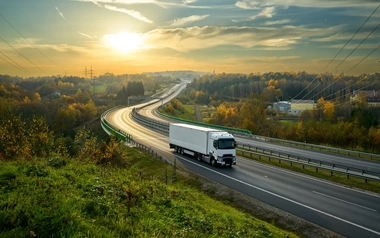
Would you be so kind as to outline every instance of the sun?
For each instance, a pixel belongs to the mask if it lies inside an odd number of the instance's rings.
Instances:
[[[124,52],[137,50],[143,47],[143,41],[141,37],[138,33],[128,32],[121,32],[123,33],[114,34],[110,34],[104,35],[103,39],[106,46],[111,47],[121,52]]]

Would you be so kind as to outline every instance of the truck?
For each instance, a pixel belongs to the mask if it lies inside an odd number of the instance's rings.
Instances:
[[[197,158],[198,161],[204,161],[214,166],[222,166],[231,167],[232,165],[236,165],[236,142],[233,135],[225,131],[216,129],[180,123],[171,123],[169,126],[169,144],[170,148],[181,154],[187,154]]]

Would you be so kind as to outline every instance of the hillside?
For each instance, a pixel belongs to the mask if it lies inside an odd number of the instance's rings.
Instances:
[[[112,162],[98,165],[92,161],[75,158],[52,157],[48,159],[38,158],[8,162],[0,161],[0,237],[298,237],[291,232],[285,231],[228,205],[224,204],[223,200],[217,200],[198,190],[199,182],[189,180],[179,174],[176,181],[172,182],[172,171],[171,166],[152,159],[138,149],[123,147],[122,152],[126,158],[119,158]],[[164,174],[168,175],[169,180],[161,179]]]

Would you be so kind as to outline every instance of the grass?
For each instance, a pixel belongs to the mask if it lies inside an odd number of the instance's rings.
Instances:
[[[322,179],[332,182],[340,184],[345,186],[357,188],[373,192],[380,194],[380,182],[372,181],[368,180],[367,182],[362,178],[351,176],[347,179],[347,175],[338,173],[332,173],[328,170],[320,169],[319,167],[318,171],[314,168],[310,166],[304,166],[293,163],[292,164],[288,162],[284,161],[280,162],[276,159],[269,160],[265,155],[260,156],[254,155],[251,157],[241,152],[237,151],[237,154],[244,157],[252,159],[259,162],[296,172],[301,173]]]
[[[212,115],[216,110],[216,108],[212,107],[203,106],[199,106],[199,109],[201,113],[202,117],[204,123],[208,123]]]
[[[197,188],[196,182],[190,178],[178,176],[178,180],[168,185],[162,182],[162,174],[172,174],[172,166],[154,159],[136,148],[125,148],[128,168],[112,167],[106,167],[74,159],[56,157],[48,159],[37,158],[29,161],[16,161],[8,162],[0,161],[0,237],[298,237],[294,233],[282,230],[269,223],[265,222],[211,197]]]

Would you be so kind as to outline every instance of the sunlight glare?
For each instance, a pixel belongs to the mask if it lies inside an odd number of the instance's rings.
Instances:
[[[112,47],[113,48],[121,52],[132,51],[142,48],[143,44],[143,42],[139,34],[138,33],[128,32],[121,32],[123,33],[114,34],[110,34],[104,35],[103,39],[106,46]]]

